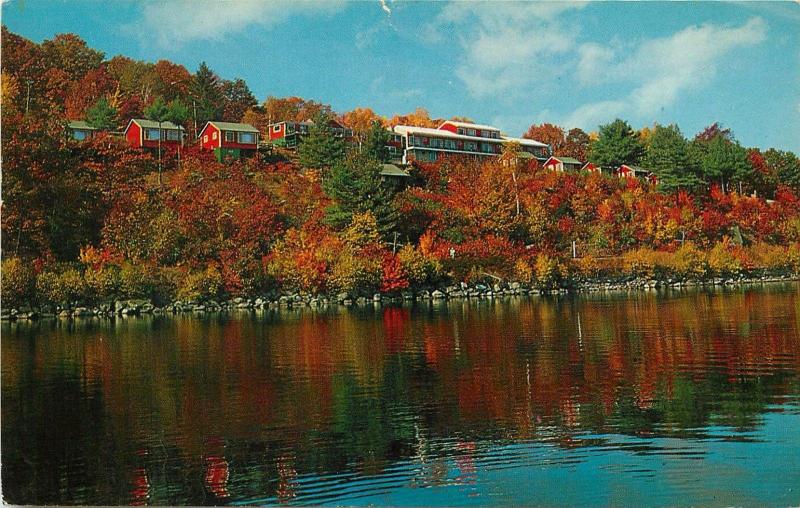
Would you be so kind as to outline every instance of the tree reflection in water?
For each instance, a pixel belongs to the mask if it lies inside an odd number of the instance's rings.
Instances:
[[[473,493],[489,447],[546,442],[566,451],[602,446],[608,435],[631,436],[645,448],[652,438],[713,439],[724,428],[727,440],[748,441],[774,406],[796,402],[800,388],[800,300],[796,284],[753,291],[714,293],[637,294],[613,297],[507,299],[351,309],[262,311],[221,316],[151,317],[2,324],[2,477],[6,500],[16,503],[215,504],[246,500],[254,502],[329,502],[360,488],[374,494],[402,487],[459,486]],[[527,464],[536,458],[512,450],[496,458],[500,464]],[[367,486],[370,476],[383,480]]]

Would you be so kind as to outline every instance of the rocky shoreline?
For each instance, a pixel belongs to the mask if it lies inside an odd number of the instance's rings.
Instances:
[[[473,299],[490,299],[515,296],[529,296],[555,294],[573,294],[630,291],[648,291],[671,288],[675,289],[701,287],[729,287],[798,281],[799,275],[779,275],[775,276],[717,278],[699,281],[665,280],[634,278],[627,280],[608,280],[578,281],[569,286],[546,289],[532,287],[518,282],[499,282],[492,285],[477,284],[471,285],[464,283],[402,291],[392,294],[353,295],[346,293],[331,295],[309,295],[292,292],[286,293],[275,292],[254,298],[210,299],[199,301],[176,301],[164,306],[156,306],[150,300],[142,299],[117,300],[94,306],[75,305],[67,307],[57,306],[2,308],[0,317],[3,321],[32,320],[51,318],[67,319],[80,318],[194,313],[198,314],[239,310],[272,309],[301,307],[322,308],[336,305],[347,306],[362,306],[380,304],[399,304],[416,301],[439,301]]]

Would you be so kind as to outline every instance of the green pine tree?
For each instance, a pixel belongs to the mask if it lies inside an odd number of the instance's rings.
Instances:
[[[298,153],[300,165],[308,169],[321,169],[330,168],[343,159],[345,152],[344,140],[334,135],[330,126],[331,117],[329,113],[321,112],[315,117],[307,135],[303,139],[298,148]]]
[[[210,120],[220,120],[225,103],[220,79],[203,61],[199,66],[198,70],[193,79],[191,86],[191,94],[194,99],[197,112],[197,122],[201,126]]]
[[[388,145],[390,138],[389,132],[377,121],[373,121],[369,131],[367,133],[362,149],[362,153],[369,157],[381,162],[389,162],[389,156]]]
[[[598,139],[592,144],[590,149],[589,160],[605,168],[613,170],[623,164],[638,164],[645,151],[643,144],[636,133],[627,122],[617,118],[613,123],[600,126]]]
[[[699,182],[696,172],[696,168],[689,153],[689,142],[682,134],[678,126],[673,124],[668,126],[656,125],[650,137],[646,153],[642,160],[643,167],[651,171],[657,175],[660,187],[667,192],[673,192],[680,189],[689,189],[696,186]]]
[[[734,140],[729,139],[721,135],[716,135],[708,141],[697,139],[693,142],[693,150],[700,163],[700,173],[707,184],[719,183],[723,191],[727,190],[732,182],[746,182],[752,174],[752,168],[747,158],[747,150]]]
[[[106,98],[102,97],[91,107],[86,112],[87,122],[93,127],[102,130],[111,130],[116,126],[117,116],[117,110],[111,106]]]
[[[382,167],[381,163],[363,154],[352,153],[347,159],[339,161],[333,165],[323,183],[324,190],[335,201],[326,211],[326,221],[334,227],[341,229],[350,224],[354,213],[371,212],[376,219],[380,233],[387,238],[395,228],[399,219],[399,213],[394,203],[395,188],[384,181],[380,174]]]

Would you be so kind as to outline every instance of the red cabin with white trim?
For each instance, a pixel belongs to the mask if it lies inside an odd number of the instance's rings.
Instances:
[[[583,165],[582,162],[570,157],[558,157],[552,156],[543,165],[543,167],[555,171],[563,172],[564,171],[579,171]]]
[[[159,132],[161,140],[160,147],[164,150],[176,150],[183,145],[184,133],[184,128],[169,122],[160,122],[144,119],[131,119],[126,127],[124,131],[124,136],[130,145],[137,148],[155,149],[159,149]]]
[[[206,150],[214,150],[219,148],[226,149],[249,151],[255,151],[258,146],[259,131],[253,126],[249,124],[212,121],[208,121],[199,134],[200,146]]]

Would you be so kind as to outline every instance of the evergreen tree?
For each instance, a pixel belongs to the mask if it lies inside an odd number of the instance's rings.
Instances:
[[[662,126],[657,124],[650,134],[647,151],[642,161],[643,166],[657,175],[659,184],[664,191],[671,192],[680,189],[687,189],[696,186],[699,182],[689,151],[689,143],[683,135],[677,125]]]
[[[324,191],[335,201],[326,211],[326,221],[333,226],[341,229],[350,224],[354,214],[370,211],[377,221],[379,231],[386,239],[397,225],[399,213],[394,203],[395,190],[384,182],[380,174],[382,167],[379,162],[362,154],[353,153],[347,159],[339,161],[332,166],[329,176],[323,182]]]
[[[605,168],[615,169],[623,164],[637,164],[640,160],[644,153],[644,146],[637,134],[628,123],[620,119],[616,119],[613,123],[600,126],[598,139],[592,145],[590,149],[589,160]]]
[[[330,127],[331,115],[325,112],[321,112],[315,117],[307,135],[303,139],[298,148],[299,163],[305,168],[322,169],[331,167],[344,157],[345,149],[344,140],[334,135]]]
[[[390,138],[389,132],[381,125],[379,121],[373,121],[370,128],[367,133],[362,149],[362,153],[371,158],[381,162],[388,162],[390,157],[387,146],[389,142]]]
[[[87,121],[92,127],[103,130],[111,130],[116,126],[117,116],[117,110],[111,106],[106,98],[102,97],[91,107],[87,111],[86,115]]]
[[[749,180],[753,170],[747,158],[747,150],[737,142],[722,135],[716,135],[708,141],[696,138],[693,144],[693,152],[699,163],[701,175],[706,183],[711,184],[718,182],[723,191],[727,190],[732,181],[744,182]]]
[[[167,112],[166,110],[165,120],[179,126],[183,125],[189,119],[189,114],[188,107],[178,99],[174,99],[166,106]]]
[[[221,118],[223,109],[225,104],[219,77],[207,66],[204,61],[200,65],[191,85],[191,94],[195,101],[196,112],[198,125],[202,125],[211,120],[218,120]]]

